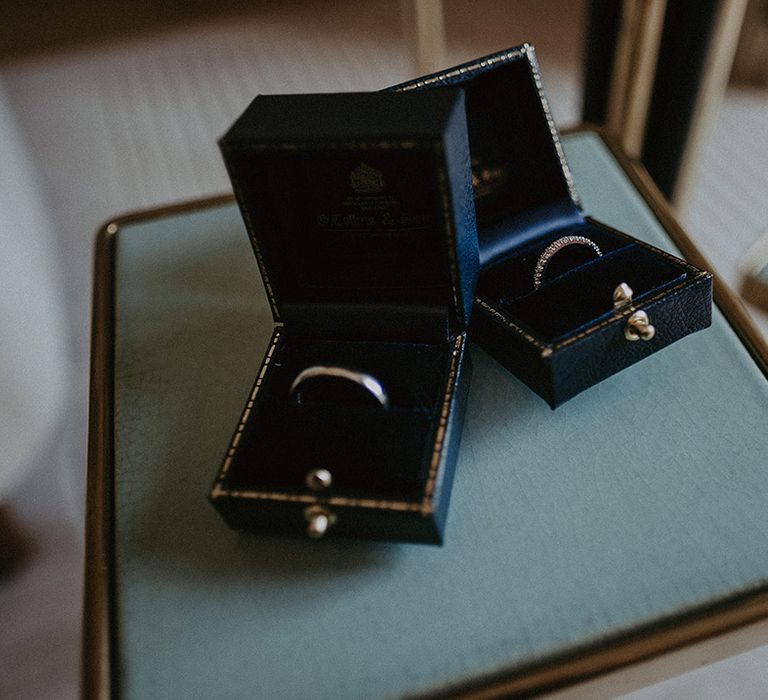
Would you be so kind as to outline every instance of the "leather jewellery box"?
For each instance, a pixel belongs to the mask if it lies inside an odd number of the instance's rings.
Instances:
[[[455,89],[416,94],[364,93],[257,97],[221,140],[222,152],[259,266],[277,327],[209,497],[231,528],[316,537],[327,535],[441,544],[459,444],[468,385],[467,328],[478,273],[477,243],[463,90]]]
[[[405,93],[457,85],[465,89],[481,267],[470,337],[554,407],[600,381],[685,336],[711,325],[712,275],[583,214],[544,92],[533,47],[526,44],[390,88]]]

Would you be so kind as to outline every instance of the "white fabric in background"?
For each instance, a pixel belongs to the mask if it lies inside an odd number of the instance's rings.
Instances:
[[[0,83],[0,503],[7,497],[24,472],[50,443],[56,433],[71,380],[71,364],[61,287],[56,231],[51,223],[36,173],[31,164],[28,152]]]

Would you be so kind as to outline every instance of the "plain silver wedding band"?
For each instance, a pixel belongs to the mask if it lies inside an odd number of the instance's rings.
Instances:
[[[360,386],[370,393],[384,408],[388,407],[389,401],[387,395],[379,381],[371,375],[337,366],[312,366],[300,372],[293,381],[290,388],[290,395],[296,394],[297,400],[300,404],[300,385],[309,380],[322,377],[326,377],[342,379],[352,382]]]
[[[560,238],[549,244],[544,250],[537,261],[534,271],[534,290],[538,289],[542,283],[545,270],[552,257],[564,248],[573,245],[582,245],[591,248],[601,258],[602,253],[598,245],[588,238],[583,236],[569,235]]]

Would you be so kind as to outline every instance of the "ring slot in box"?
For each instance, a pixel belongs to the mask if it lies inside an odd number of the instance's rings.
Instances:
[[[527,44],[390,88],[405,93],[457,85],[465,88],[481,265],[471,337],[554,407],[596,383],[681,338],[711,324],[712,275],[583,214],[543,89],[533,47]]]
[[[378,93],[257,97],[220,142],[222,150],[278,326],[209,497],[232,528],[316,537],[324,535],[441,543],[462,426],[469,367],[465,359],[466,331],[478,272],[477,243],[463,90],[403,95]]]

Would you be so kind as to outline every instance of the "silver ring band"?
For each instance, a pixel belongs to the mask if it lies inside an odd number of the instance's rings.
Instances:
[[[601,258],[602,253],[598,245],[591,240],[583,236],[573,235],[569,235],[560,238],[549,244],[544,250],[537,261],[534,271],[534,289],[538,289],[541,286],[546,268],[553,256],[566,247],[573,245],[582,245],[591,248]]]
[[[309,380],[322,377],[343,379],[354,383],[363,388],[373,396],[383,408],[387,408],[389,403],[388,397],[380,382],[371,375],[341,367],[333,366],[312,366],[300,372],[292,382],[289,393],[292,395],[296,393],[297,402],[301,402],[299,389],[302,384]]]

